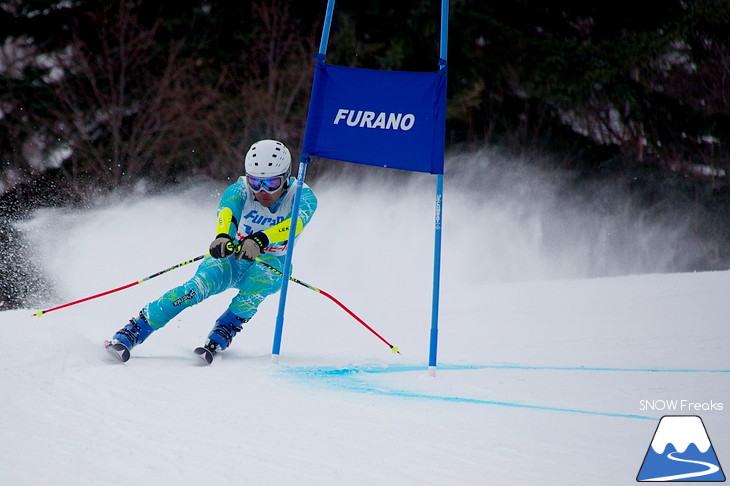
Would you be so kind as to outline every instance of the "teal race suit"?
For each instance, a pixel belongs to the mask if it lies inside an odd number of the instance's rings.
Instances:
[[[198,303],[211,296],[232,288],[238,289],[238,293],[229,304],[229,310],[241,319],[250,319],[255,314],[260,303],[268,296],[280,290],[282,275],[255,261],[236,260],[234,255],[218,259],[208,256],[203,259],[195,274],[189,281],[169,291],[143,308],[144,315],[153,329],[159,329],[185,309]],[[225,190],[219,203],[217,234],[226,233],[233,238],[239,240],[260,230],[267,234],[270,242],[258,259],[283,272],[294,194],[295,177],[290,178],[287,186],[279,199],[269,208],[263,206],[255,198],[243,176]],[[310,221],[317,207],[317,198],[305,183],[302,188],[296,236]]]

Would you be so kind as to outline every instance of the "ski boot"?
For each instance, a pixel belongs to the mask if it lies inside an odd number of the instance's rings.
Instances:
[[[138,317],[130,319],[129,323],[115,333],[111,341],[105,341],[105,347],[122,362],[129,361],[131,349],[142,342],[154,331],[141,311]]]
[[[220,351],[224,350],[230,345],[233,338],[236,334],[242,330],[242,325],[250,320],[248,319],[239,317],[229,310],[226,310],[217,320],[204,345],[195,349],[194,353],[204,360],[207,364],[211,364],[215,355]]]

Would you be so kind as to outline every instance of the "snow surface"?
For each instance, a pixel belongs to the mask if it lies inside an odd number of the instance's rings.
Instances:
[[[255,318],[211,367],[201,367],[191,350],[201,343],[235,291],[226,292],[186,311],[136,349],[127,365],[116,363],[100,345],[148,301],[194,274],[194,263],[121,292],[36,317],[33,312],[124,285],[206,252],[215,225],[215,210],[222,185],[204,184],[159,196],[115,196],[88,210],[40,210],[21,229],[38,245],[48,276],[56,282],[56,298],[33,308],[0,312],[3,338],[0,342],[0,484],[5,485],[395,485],[630,485],[634,482],[661,415],[701,415],[721,464],[730,464],[730,384],[728,306],[729,272],[646,274],[590,278],[597,270],[611,274],[606,264],[629,245],[625,260],[660,270],[684,236],[668,226],[625,221],[591,229],[592,238],[581,238],[581,226],[561,228],[560,248],[547,248],[541,237],[550,221],[550,204],[535,200],[552,189],[544,183],[509,200],[466,186],[452,159],[446,180],[438,369],[434,377],[428,373],[433,237],[433,177],[419,174],[408,181],[379,169],[368,170],[359,184],[322,179],[313,184],[321,205],[295,252],[294,276],[331,293],[402,351],[397,355],[326,297],[291,283],[279,363],[272,363],[271,350],[278,295],[266,300]],[[722,410],[657,410],[646,407],[667,400],[722,404]],[[575,207],[575,220],[590,221],[590,206]],[[618,226],[629,230],[612,246]],[[647,242],[654,250],[640,255]]]

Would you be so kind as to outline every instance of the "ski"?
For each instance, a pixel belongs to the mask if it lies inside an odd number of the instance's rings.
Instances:
[[[130,357],[130,352],[127,347],[120,343],[113,343],[109,341],[104,341],[104,347],[113,355],[123,363],[127,362]]]
[[[205,363],[209,365],[212,364],[214,355],[212,352],[204,347],[199,347],[194,350],[194,353],[200,357]]]
[[[127,347],[120,343],[113,343],[107,340],[108,341],[104,341],[104,347],[121,362],[124,363],[128,361],[130,357],[130,352]],[[194,350],[194,353],[198,356],[208,365],[212,364],[214,355],[211,351],[203,347],[199,347]]]

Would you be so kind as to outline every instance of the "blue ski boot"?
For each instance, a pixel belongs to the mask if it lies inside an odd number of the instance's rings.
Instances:
[[[211,364],[215,355],[220,351],[224,350],[230,345],[233,338],[236,334],[242,330],[242,325],[250,320],[248,319],[239,317],[229,310],[226,310],[217,320],[203,347],[199,347],[194,350],[195,354],[201,357],[207,364]]]
[[[116,356],[123,362],[127,362],[130,357],[130,350],[137,345],[142,343],[154,330],[150,325],[141,311],[139,316],[130,320],[128,324],[114,334],[112,340],[105,343],[106,348]]]

